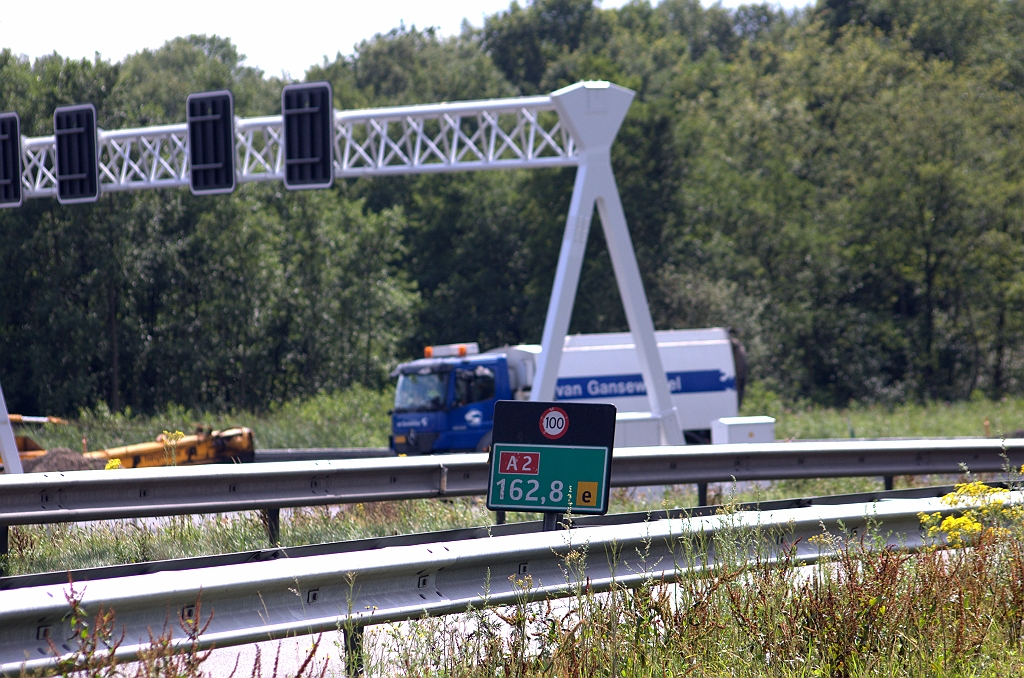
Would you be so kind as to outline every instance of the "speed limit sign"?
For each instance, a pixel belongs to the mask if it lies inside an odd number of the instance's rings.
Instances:
[[[552,440],[558,439],[565,435],[568,429],[569,420],[565,410],[560,407],[550,407],[542,413],[539,423],[541,432],[545,438]]]
[[[495,407],[493,437],[487,505],[489,509],[555,513],[603,514],[607,512],[616,408],[610,404],[548,403],[521,401],[499,401]]]

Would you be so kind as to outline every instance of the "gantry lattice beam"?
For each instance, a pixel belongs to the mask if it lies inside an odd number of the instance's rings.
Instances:
[[[509,168],[531,168],[578,165],[578,153],[572,138],[563,125],[550,95],[533,97],[334,112],[335,137],[334,160],[335,177],[349,177]],[[184,123],[143,128],[98,132],[100,192],[108,192],[189,186],[188,126]],[[284,180],[281,115],[236,120],[237,181],[241,182]],[[22,140],[24,197],[56,197],[55,142],[53,135]]]

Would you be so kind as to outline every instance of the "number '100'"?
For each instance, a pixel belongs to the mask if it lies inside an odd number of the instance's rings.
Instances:
[[[532,479],[528,480],[516,479],[508,483],[508,495],[511,500],[532,502],[545,503],[543,495],[537,496],[540,485],[539,481]],[[560,502],[563,498],[563,481],[555,480],[551,482],[546,499],[554,503]],[[502,478],[495,483],[499,489],[499,500],[504,500],[506,496],[506,489],[507,479]]]

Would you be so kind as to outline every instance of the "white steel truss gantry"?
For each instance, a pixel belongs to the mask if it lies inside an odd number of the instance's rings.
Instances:
[[[510,99],[451,103],[334,112],[335,141],[334,166],[336,178],[507,168],[533,168],[576,165],[579,157],[573,140],[562,123],[551,95]],[[188,186],[189,180],[187,124],[98,132],[100,191],[105,192]],[[284,180],[282,115],[237,119],[235,127],[238,182]],[[26,198],[56,197],[55,145],[53,136],[23,139],[23,187]]]
[[[570,166],[578,167],[542,339],[542,349],[531,399],[545,401],[554,400],[558,368],[572,312],[594,208],[598,210],[630,329],[637,349],[653,415],[661,420],[664,443],[684,445],[680,422],[671,398],[639,269],[611,165],[610,149],[635,94],[631,90],[603,81],[577,83],[544,96],[334,112],[334,171],[339,178],[494,169],[527,169]],[[97,133],[101,192],[189,186],[187,124],[177,124]],[[237,182],[284,180],[282,115],[236,120]],[[22,139],[23,190],[26,198],[56,197],[55,142],[54,136]],[[0,399],[0,454],[8,471],[21,469],[16,451],[9,450],[2,428],[7,414]]]

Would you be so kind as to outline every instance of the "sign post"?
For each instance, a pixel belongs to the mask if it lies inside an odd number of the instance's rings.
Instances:
[[[603,515],[607,512],[616,409],[613,405],[516,401],[499,401],[495,406],[494,422],[487,504],[488,510],[541,512],[545,514],[545,529],[554,529],[558,514],[570,513]]]

